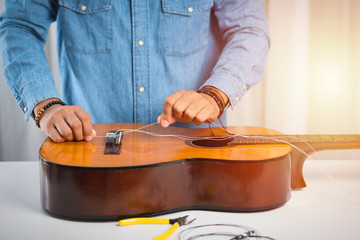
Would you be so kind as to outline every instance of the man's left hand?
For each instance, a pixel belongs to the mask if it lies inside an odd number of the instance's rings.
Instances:
[[[158,123],[164,127],[167,127],[171,124],[175,123],[176,121],[180,121],[185,123],[192,122],[197,125],[199,125],[205,122],[208,123],[214,122],[218,117],[220,113],[219,107],[215,101],[212,97],[206,94],[193,91],[183,90],[179,90],[165,99],[163,111],[161,115],[157,118]]]

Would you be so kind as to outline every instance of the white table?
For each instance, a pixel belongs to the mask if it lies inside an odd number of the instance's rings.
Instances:
[[[290,201],[280,208],[269,211],[254,213],[230,213],[203,211],[194,211],[180,212],[158,217],[176,217],[188,214],[198,219],[190,226],[213,223],[228,223],[246,225],[259,231],[262,235],[284,240],[292,239],[360,239],[360,160],[306,160],[304,172],[308,187],[302,190],[293,191]],[[105,239],[109,240],[114,239],[118,240],[127,239],[150,239],[162,233],[168,229],[169,225],[142,225],[123,227],[119,227],[116,222],[84,222],[59,219],[48,215],[42,208],[40,204],[39,173],[39,162],[0,162],[0,239],[6,240],[21,239],[62,239],[81,239],[94,240]],[[177,233],[188,225],[179,229],[170,239],[177,239]],[[221,239],[219,238],[200,238],[204,239]]]

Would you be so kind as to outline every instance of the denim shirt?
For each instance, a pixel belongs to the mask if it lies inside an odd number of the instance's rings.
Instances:
[[[35,105],[42,100],[53,97],[59,98],[71,105],[79,105],[90,113],[93,123],[106,122],[131,122],[154,123],[162,111],[165,98],[178,90],[197,90],[203,85],[212,85],[226,93],[232,106],[236,105],[248,88],[262,79],[269,45],[268,29],[262,0],[130,0],[126,1],[108,0],[7,0],[6,9],[0,16],[0,47],[4,68],[4,75],[11,91],[24,113],[26,120],[30,117]],[[57,21],[57,46],[60,77],[60,95],[56,90],[51,72],[44,53],[44,46],[49,26],[53,21]]]

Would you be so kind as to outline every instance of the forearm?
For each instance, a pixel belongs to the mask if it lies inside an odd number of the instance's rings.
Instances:
[[[269,37],[267,24],[263,7],[262,0],[256,0],[249,1],[241,0],[225,1],[216,1],[215,11],[221,33],[221,37],[224,45],[221,55],[213,69],[211,77],[203,84],[213,86],[223,91],[228,96],[231,105],[236,105],[248,88],[261,80],[265,70],[265,64],[269,47]]]
[[[4,76],[12,93],[25,115],[26,120],[30,117],[35,105],[42,100],[53,97],[59,98],[59,95],[55,88],[53,79],[46,58],[44,51],[44,46],[48,27],[52,20],[47,16],[36,16],[43,15],[41,9],[35,14],[31,12],[27,12],[28,9],[15,4],[7,3],[7,10],[1,15],[0,36],[0,48],[4,70]],[[36,18],[38,22],[32,21]],[[31,5],[29,2],[27,5]]]
[[[23,29],[8,27],[5,26],[0,33],[2,42],[6,43],[1,48],[3,58],[4,70],[4,76],[7,81],[9,87],[18,104],[23,111],[27,120],[31,116],[32,111],[37,103],[45,99],[53,97],[60,97],[57,91],[56,91],[50,69],[47,62],[40,43],[35,43],[39,41],[30,38],[32,37],[26,36]],[[12,39],[23,34],[21,42],[26,42],[28,46],[23,46],[23,44],[19,43],[19,38],[16,42]],[[30,48],[30,44],[33,46]]]

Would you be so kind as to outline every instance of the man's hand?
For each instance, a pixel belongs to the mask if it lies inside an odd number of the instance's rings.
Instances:
[[[90,115],[83,109],[78,106],[64,106],[57,104],[46,109],[42,115],[40,119],[40,126],[43,133],[49,137],[55,142],[73,141],[74,140],[78,141],[83,140],[89,141],[96,136],[96,132],[92,128]],[[34,110],[35,116],[39,110],[48,103],[57,99],[48,99],[39,103],[35,106]]]
[[[219,107],[211,96],[203,93],[198,93],[194,91],[180,90],[169,96],[165,100],[163,111],[156,121],[164,127],[167,127],[177,121],[186,122],[192,122],[197,125],[199,125],[205,122],[208,123],[214,122],[218,118],[220,111]],[[227,103],[228,99],[227,96],[221,92],[222,95]]]

